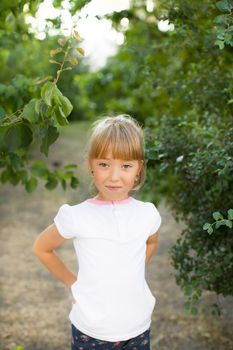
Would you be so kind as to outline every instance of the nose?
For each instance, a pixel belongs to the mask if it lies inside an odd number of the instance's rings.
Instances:
[[[112,181],[118,181],[120,177],[120,170],[116,165],[114,168],[114,166],[110,169],[109,178]]]

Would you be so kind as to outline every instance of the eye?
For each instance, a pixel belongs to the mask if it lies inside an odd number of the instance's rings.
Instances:
[[[98,166],[104,167],[108,165],[107,163],[101,162],[97,164],[100,165]]]
[[[124,169],[127,169],[132,167],[133,166],[129,164],[125,164],[122,166],[126,168]]]

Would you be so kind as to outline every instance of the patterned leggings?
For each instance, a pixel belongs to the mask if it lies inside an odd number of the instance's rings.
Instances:
[[[150,350],[150,328],[141,334],[135,337],[128,340],[123,341],[119,341],[113,342],[101,340],[94,338],[83,333],[79,330],[72,324],[72,339],[71,350],[143,350]]]

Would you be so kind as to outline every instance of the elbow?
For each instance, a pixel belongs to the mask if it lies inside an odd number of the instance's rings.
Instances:
[[[39,235],[36,239],[32,247],[32,250],[35,255],[39,258],[41,259],[44,257],[45,253],[46,255],[52,253],[53,251],[54,250],[50,250],[45,244],[41,235]]]
[[[40,254],[40,250],[39,245],[38,238],[37,238],[34,243],[32,247],[32,252],[37,256],[41,255]]]
[[[32,251],[35,255],[39,255],[38,254],[37,242],[35,241],[32,247]]]

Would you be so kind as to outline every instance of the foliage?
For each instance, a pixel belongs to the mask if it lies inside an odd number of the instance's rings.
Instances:
[[[214,68],[213,75],[227,74],[229,79],[231,73],[225,71],[224,62],[231,60],[231,47],[222,55],[215,43],[217,39],[217,34],[221,27],[221,23],[213,27],[213,22],[219,12],[211,0],[204,3],[197,1],[191,3],[186,1],[178,7],[179,2],[161,1],[157,3],[154,12],[147,12],[145,8],[145,1],[137,1],[135,6],[129,10],[115,13],[107,17],[113,20],[114,27],[124,33],[125,41],[118,51],[117,55],[109,58],[108,63],[103,69],[81,77],[79,84],[81,96],[86,95],[90,97],[78,101],[81,107],[88,110],[88,118],[95,118],[96,114],[127,113],[133,115],[140,121],[158,118],[163,114],[170,113],[176,116],[188,109],[193,98],[200,100],[201,106],[195,105],[200,111],[208,103],[209,112],[220,110],[227,103],[232,92],[231,86],[226,90],[224,79],[219,80],[219,90],[216,92],[217,87],[213,79],[208,79]],[[164,20],[168,18],[176,24],[176,30],[163,33],[156,29],[159,20]],[[121,22],[126,16],[129,20],[128,30],[122,29]],[[202,89],[211,93],[211,97],[206,94],[202,94]],[[228,27],[230,28],[231,15],[228,16]],[[221,89],[221,99],[215,99]],[[213,64],[217,58],[219,64]],[[189,76],[185,75],[189,67]],[[208,18],[203,14],[209,13]],[[211,49],[212,57],[208,54]],[[172,81],[171,76],[176,78]]]
[[[10,5],[8,0],[1,0],[0,9],[0,18],[1,20],[5,20],[9,15],[12,15],[17,18],[17,17],[21,15],[24,9],[24,6],[27,5],[31,14],[35,15],[36,11],[37,11],[38,7],[44,0],[28,0],[12,1]],[[83,7],[88,4],[91,0],[86,0],[74,1],[70,0],[69,2],[71,6],[70,5],[70,10],[71,14],[74,14]],[[61,8],[62,6],[62,0],[54,0],[53,2],[53,6],[57,8]]]
[[[71,188],[76,188],[78,184],[78,180],[72,170],[77,166],[73,164],[65,166],[63,171],[49,169],[45,162],[41,160],[30,163],[30,152],[33,145],[34,148],[40,145],[40,152],[47,157],[49,148],[57,139],[59,135],[59,128],[68,124],[67,118],[71,112],[73,108],[68,98],[63,95],[57,85],[62,73],[69,70],[78,63],[77,56],[73,53],[74,49],[78,53],[83,56],[84,52],[82,48],[76,46],[76,43],[82,41],[77,31],[73,29],[70,38],[66,38],[62,37],[58,39],[59,46],[50,50],[50,62],[59,68],[56,72],[56,77],[49,75],[41,79],[34,80],[22,74],[16,74],[12,81],[0,84],[1,95],[0,122],[0,147],[1,157],[0,164],[1,172],[0,181],[5,184],[8,180],[11,184],[16,185],[21,182],[29,193],[36,188],[39,178],[46,180],[45,187],[51,190],[55,188],[60,181],[64,190],[69,180]],[[5,6],[2,15],[10,16],[13,23],[20,21],[24,24],[22,9],[18,7],[18,12],[15,13],[16,17],[14,22],[12,18],[12,12],[15,6]],[[9,60],[8,50],[6,49],[11,41],[10,38],[3,46],[5,50],[2,56],[6,55],[6,61]],[[24,25],[23,31],[28,34],[27,28]],[[7,32],[9,23],[6,20],[6,26]],[[3,33],[0,29],[0,37]]]
[[[216,5],[219,10],[225,14],[218,15],[215,19],[214,21],[218,26],[217,35],[217,39],[215,43],[218,45],[220,49],[223,49],[225,45],[228,45],[233,46],[233,2],[230,0],[226,0],[222,1],[217,1]]]
[[[148,10],[146,0],[134,0],[130,9],[115,13],[107,17],[112,19],[114,27],[124,34],[125,39],[117,54],[109,59],[105,68],[81,78],[80,89],[88,98],[82,102],[88,109],[88,117],[93,119],[96,114],[128,113],[135,117],[144,127],[146,140],[147,176],[143,196],[147,197],[153,195],[156,202],[160,195],[165,195],[177,219],[183,220],[187,227],[171,250],[172,262],[176,270],[176,279],[187,297],[185,308],[195,314],[203,291],[208,290],[225,296],[233,294],[232,276],[233,266],[233,251],[231,219],[227,219],[210,226],[215,228],[214,234],[210,234],[202,227],[219,211],[224,218],[233,206],[232,198],[233,178],[233,133],[232,124],[233,106],[232,39],[232,1],[196,1],[180,0],[168,1],[164,0],[156,1],[154,8]],[[175,29],[164,32],[158,31],[158,23],[161,19],[175,24]],[[128,18],[129,24],[127,29],[122,27],[122,18]],[[213,311],[219,311],[215,304]]]
[[[224,219],[223,215],[219,212],[214,212],[212,216],[215,221],[215,222],[211,224],[209,223],[205,223],[203,226],[203,230],[207,230],[208,233],[211,234],[214,232],[214,228],[213,228],[214,226],[216,230],[217,229],[221,226],[226,226],[230,228],[232,228],[233,213],[233,209],[229,209],[227,213],[228,214],[226,219]]]
[[[232,196],[233,180],[233,143],[232,139],[233,129],[222,130],[212,127],[206,128],[205,120],[198,125],[184,122],[183,118],[172,119],[167,118],[160,121],[160,129],[158,133],[158,139],[156,143],[151,139],[147,146],[156,153],[154,164],[155,172],[162,173],[163,177],[170,176],[172,170],[175,184],[167,194],[167,198],[176,212],[176,217],[186,222],[187,226],[183,231],[181,236],[171,250],[173,264],[176,269],[176,281],[182,287],[187,298],[185,305],[186,309],[190,309],[194,315],[197,311],[196,307],[203,290],[209,290],[225,296],[233,294],[233,285],[228,281],[233,279],[232,210],[228,208],[233,206]],[[216,221],[212,224],[209,223],[211,216]],[[214,311],[218,310],[215,305]]]

